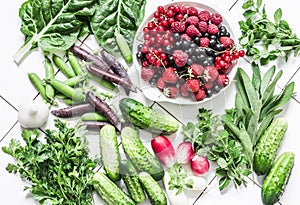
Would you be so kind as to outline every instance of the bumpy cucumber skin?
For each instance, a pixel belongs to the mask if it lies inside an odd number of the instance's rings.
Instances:
[[[254,155],[253,164],[253,168],[255,172],[259,175],[263,175],[267,173],[271,167],[274,161],[280,145],[284,135],[287,129],[288,125],[287,121],[283,118],[276,118],[270,125],[258,141]]]
[[[167,205],[167,199],[165,194],[160,186],[148,173],[144,172],[140,172],[139,174],[140,180],[146,192],[151,204],[154,205]]]
[[[144,129],[153,133],[160,134],[170,134],[174,133],[178,130],[179,126],[179,124],[177,120],[173,117],[167,114],[159,112],[153,109],[142,104],[142,103],[135,100],[131,98],[124,98],[120,100],[119,105],[121,111],[125,119],[132,123],[134,125],[142,129]]]
[[[133,165],[129,160],[122,160],[120,163],[120,169],[121,177],[123,180],[127,188],[128,192],[131,197],[136,203],[140,203],[144,201],[145,201],[146,197],[142,186],[139,180],[139,178],[138,174]]]
[[[100,139],[100,141],[99,139],[100,149],[101,161],[105,171],[110,179],[114,181],[118,181],[121,177],[119,171],[120,160],[120,156],[115,127],[111,125],[106,125],[101,128],[99,135]]]
[[[109,205],[136,205],[136,203],[124,192],[114,183],[103,173],[99,172],[96,172],[93,176],[92,182],[95,189],[101,198]]]
[[[148,173],[157,181],[162,179],[164,175],[164,171],[162,166],[158,159],[153,156],[149,151],[143,144],[138,135],[138,131],[135,129],[131,127],[124,127],[121,131],[121,136],[122,144],[124,151],[126,155],[132,162],[137,169],[138,171],[143,172],[143,171]]]
[[[290,152],[286,152],[282,154],[277,158],[277,159],[264,180],[261,190],[261,195],[262,201],[264,205],[270,205],[274,204],[279,201],[280,198],[284,191],[285,187],[287,184],[289,180],[294,164],[294,153]]]

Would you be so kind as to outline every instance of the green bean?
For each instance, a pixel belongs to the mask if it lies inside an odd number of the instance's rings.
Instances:
[[[90,73],[88,73],[88,77],[100,85],[101,85],[106,88],[112,90],[113,90],[117,89],[116,85],[107,80],[104,79],[94,75]]]
[[[67,97],[73,99],[71,100],[79,101],[83,101],[85,99],[85,95],[83,93],[79,92],[72,87],[63,83],[64,82],[54,79],[53,78],[50,82],[53,87],[58,91],[63,94]]]
[[[40,94],[45,101],[48,101],[48,99],[46,95],[46,89],[44,84],[41,78],[35,73],[28,73],[29,80],[30,80],[33,85]]]
[[[83,81],[84,81],[85,77],[86,76],[75,76],[73,77],[68,79],[63,82],[63,83],[72,87],[78,84]]]
[[[68,66],[66,62],[60,57],[54,54],[53,55],[52,59],[54,63],[59,69],[66,77],[70,78],[75,76],[75,74],[72,68],[69,67],[71,66]]]
[[[78,58],[69,50],[67,52],[68,59],[71,66],[76,75],[82,75],[83,73],[83,71],[82,66]]]
[[[97,112],[89,112],[84,114],[83,114],[80,119],[83,121],[105,121],[105,122],[109,120],[102,114]]]

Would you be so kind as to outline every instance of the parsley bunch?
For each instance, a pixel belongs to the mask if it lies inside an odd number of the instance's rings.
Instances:
[[[279,7],[275,12],[272,19],[268,18],[265,7],[263,4],[262,0],[247,0],[243,3],[242,7],[244,10],[243,17],[244,15],[245,20],[238,21],[242,35],[239,37],[239,41],[242,47],[243,47],[247,50],[246,55],[253,57],[253,61],[257,64],[265,65],[269,63],[269,61],[277,59],[278,57],[282,57],[287,60],[292,52],[294,50],[294,56],[297,56],[300,50],[300,40],[292,31],[287,21],[282,19],[282,11]]]
[[[17,162],[8,164],[6,168],[9,173],[19,173],[21,178],[30,181],[30,186],[25,186],[25,190],[29,190],[40,204],[81,205],[87,205],[95,203],[92,196],[93,188],[89,183],[96,165],[95,161],[90,158],[87,149],[87,143],[85,139],[85,128],[79,124],[72,128],[67,127],[66,123],[55,118],[55,130],[46,130],[45,143],[39,139],[39,130],[23,130],[21,135],[26,145],[22,146],[20,141],[12,138],[8,147],[4,146],[2,150],[13,157]]]

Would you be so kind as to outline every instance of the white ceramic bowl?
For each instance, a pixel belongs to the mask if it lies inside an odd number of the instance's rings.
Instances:
[[[220,92],[217,93],[208,98],[208,97],[201,101],[196,101],[189,97],[183,97],[179,95],[175,98],[169,98],[164,95],[157,87],[151,86],[149,82],[145,81],[141,78],[141,65],[138,60],[136,56],[137,48],[139,44],[143,43],[143,29],[151,19],[154,19],[153,14],[157,10],[154,7],[154,12],[149,16],[144,19],[137,31],[134,41],[133,47],[134,63],[138,77],[138,82],[136,82],[139,86],[146,98],[153,101],[162,102],[166,102],[183,105],[190,105],[203,103],[213,99],[221,93],[223,92],[231,85],[237,70],[238,62],[234,65],[232,69],[228,75],[229,79],[229,83],[225,88],[221,88]],[[199,1],[178,1],[180,2],[175,2],[164,5],[161,5],[166,8],[171,5],[184,5],[187,7],[193,6],[199,10],[207,10],[213,13],[219,13],[222,17],[223,20],[221,24],[227,27],[227,31],[231,33],[231,37],[237,45],[237,40],[234,35],[238,32],[237,27],[238,29],[238,23],[231,18],[228,12],[209,4]]]

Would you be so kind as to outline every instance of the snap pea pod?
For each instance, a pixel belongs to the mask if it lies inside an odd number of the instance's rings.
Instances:
[[[75,73],[75,75],[79,76],[83,75],[83,71],[82,66],[78,58],[69,50],[67,52],[67,56],[70,64],[72,68]]]
[[[31,82],[36,89],[40,94],[44,100],[48,102],[48,98],[46,94],[46,89],[44,84],[41,78],[35,73],[28,73],[28,77]]]
[[[114,90],[117,89],[117,86],[111,82],[95,75],[91,73],[89,73],[87,74],[88,78],[90,78],[91,79],[100,85],[110,90]]]
[[[102,114],[97,112],[87,112],[89,113],[84,113],[81,117],[80,119],[83,121],[100,121],[105,122],[109,120]]]
[[[71,67],[66,64],[66,63],[61,57],[54,54],[53,53],[52,59],[54,63],[57,67],[66,77],[71,78],[75,76],[75,73]]]
[[[63,83],[69,86],[73,87],[79,84],[79,83],[84,81],[85,80],[85,76],[81,75],[82,76],[76,76],[66,79],[68,80],[63,81]]]
[[[80,101],[84,101],[85,99],[85,95],[81,92],[80,92],[72,87],[63,83],[63,82],[56,79],[52,79],[50,82],[53,87],[58,91],[63,94],[67,97],[73,99],[71,100]]]
[[[46,86],[45,84],[46,96],[50,99],[48,100],[52,101],[54,100],[55,92],[54,88],[53,87],[49,82],[50,80],[54,78],[54,68],[50,60],[46,55],[45,57],[45,74]]]

